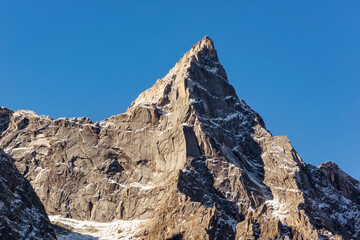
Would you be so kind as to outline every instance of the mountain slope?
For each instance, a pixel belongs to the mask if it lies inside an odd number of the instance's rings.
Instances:
[[[327,163],[316,168],[303,162],[286,137],[273,137],[258,114],[243,101],[238,99],[234,89],[229,83],[224,69],[220,63],[211,38],[206,37],[191,48],[166,76],[140,95],[124,114],[120,114],[96,123],[86,118],[60,119],[56,120],[27,111],[7,112],[0,116],[7,125],[0,140],[0,146],[15,159],[18,167],[30,181],[45,206],[48,214],[64,216],[82,220],[104,221],[123,220],[143,220],[143,225],[133,237],[153,239],[180,238],[189,239],[331,239],[358,239],[360,235],[360,183],[345,174],[334,163]]]
[[[0,165],[1,163],[0,173],[0,239],[56,239],[54,232],[50,226],[50,222],[46,214],[45,210],[38,197],[27,180],[25,179],[17,169],[12,159],[1,150],[0,151]]]

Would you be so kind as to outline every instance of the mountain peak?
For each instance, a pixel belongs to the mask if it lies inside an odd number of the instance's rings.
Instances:
[[[231,95],[235,94],[232,87],[228,82],[226,73],[218,58],[217,52],[215,49],[214,44],[210,37],[206,36],[194,45],[192,47],[175,65],[164,78],[158,80],[152,87],[141,93],[132,106],[135,105],[151,105],[155,104],[159,106],[170,100],[163,100],[169,97],[171,91],[177,93],[175,98],[177,101],[179,95],[184,98],[186,95],[188,100],[190,96],[190,92],[192,92],[194,84],[199,88],[205,89],[209,89],[209,93],[216,96],[231,92]],[[225,88],[230,88],[230,91],[227,90],[223,91],[225,86]]]
[[[192,47],[192,51],[193,49],[196,50],[200,50],[207,49],[210,51],[208,52],[215,53],[216,55],[216,51],[214,45],[214,44],[211,38],[207,36],[205,36],[205,37]]]
[[[261,117],[244,102],[239,100],[234,89],[227,80],[225,71],[219,61],[212,40],[207,36],[191,48],[167,75],[141,94],[125,114],[120,114],[95,124],[85,118],[55,120],[26,111],[13,112],[0,107],[0,148],[11,157],[4,162],[0,151],[0,175],[0,188],[10,190],[17,194],[10,194],[7,202],[0,193],[0,224],[12,214],[11,210],[21,210],[26,220],[31,215],[39,219],[33,208],[26,208],[27,204],[19,205],[19,195],[24,202],[27,196],[19,194],[19,178],[13,178],[5,170],[14,169],[9,160],[13,159],[20,171],[30,182],[42,201],[53,223],[96,238],[173,239],[360,239],[360,182],[352,178],[331,162],[323,164],[318,168],[304,163],[291,145],[288,137],[274,137],[266,129]],[[7,231],[0,231],[0,239],[9,239]],[[60,228],[58,237],[63,240],[65,232]],[[21,229],[28,229],[29,223],[19,224]],[[65,238],[82,235],[66,233]]]
[[[184,56],[179,62],[184,63],[189,62],[187,61],[198,63],[196,64],[206,68],[211,70],[209,71],[215,71],[215,67],[216,69],[220,64],[216,50],[213,42],[211,38],[207,36],[205,36],[205,37],[194,45]]]

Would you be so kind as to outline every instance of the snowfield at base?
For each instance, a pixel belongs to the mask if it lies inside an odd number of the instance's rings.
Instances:
[[[138,231],[144,224],[147,220],[134,220],[128,221],[120,220],[107,223],[91,221],[85,221],[73,219],[62,217],[58,215],[54,215],[49,217],[52,224],[55,224],[68,229],[72,231],[64,233],[57,232],[57,239],[60,240],[99,240],[128,239],[137,239],[135,236]]]

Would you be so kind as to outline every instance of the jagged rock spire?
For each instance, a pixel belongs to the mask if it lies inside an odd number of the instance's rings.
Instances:
[[[184,55],[175,65],[163,79],[159,79],[151,88],[140,94],[140,96],[135,100],[134,105],[157,105],[160,107],[166,102],[167,104],[170,100],[168,99],[171,91],[177,91],[175,98],[171,100],[177,100],[179,95],[182,97],[181,101],[186,101],[193,97],[188,90],[193,90],[192,86],[195,84],[204,89],[209,89],[210,94],[224,94],[224,87],[219,87],[219,85],[223,85],[228,82],[226,73],[218,58],[213,42],[207,35],[187,52]],[[226,88],[228,87],[232,88],[230,84],[226,84]],[[232,95],[236,92],[232,90]],[[222,89],[223,93],[219,93]]]
[[[359,203],[360,183],[328,163],[317,168],[304,163],[291,145],[288,137],[273,137],[266,129],[261,117],[243,101],[239,100],[234,89],[227,80],[225,71],[221,65],[212,41],[209,37],[205,37],[190,49],[168,74],[139,96],[126,113],[117,115],[98,123],[93,123],[87,119],[61,119],[55,120],[24,111],[14,113],[3,110],[0,116],[0,123],[5,123],[0,140],[0,146],[15,159],[17,167],[30,181],[49,213],[83,220],[110,221],[119,219],[141,221],[141,227],[137,228],[134,238],[149,239],[311,239],[358,239],[360,235],[360,212]]]

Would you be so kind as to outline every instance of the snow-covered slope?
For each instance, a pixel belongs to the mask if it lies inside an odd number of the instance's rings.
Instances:
[[[67,218],[62,217],[58,215],[54,215],[49,217],[52,223],[62,227],[63,229],[59,229],[56,231],[57,239],[60,240],[93,240],[97,239],[101,240],[105,240],[122,239],[126,240],[131,239],[142,239],[137,237],[137,233],[142,226],[146,220],[140,220],[124,221],[120,220],[114,221],[110,223],[105,223],[92,221],[78,220]],[[65,229],[69,231],[63,230]]]

